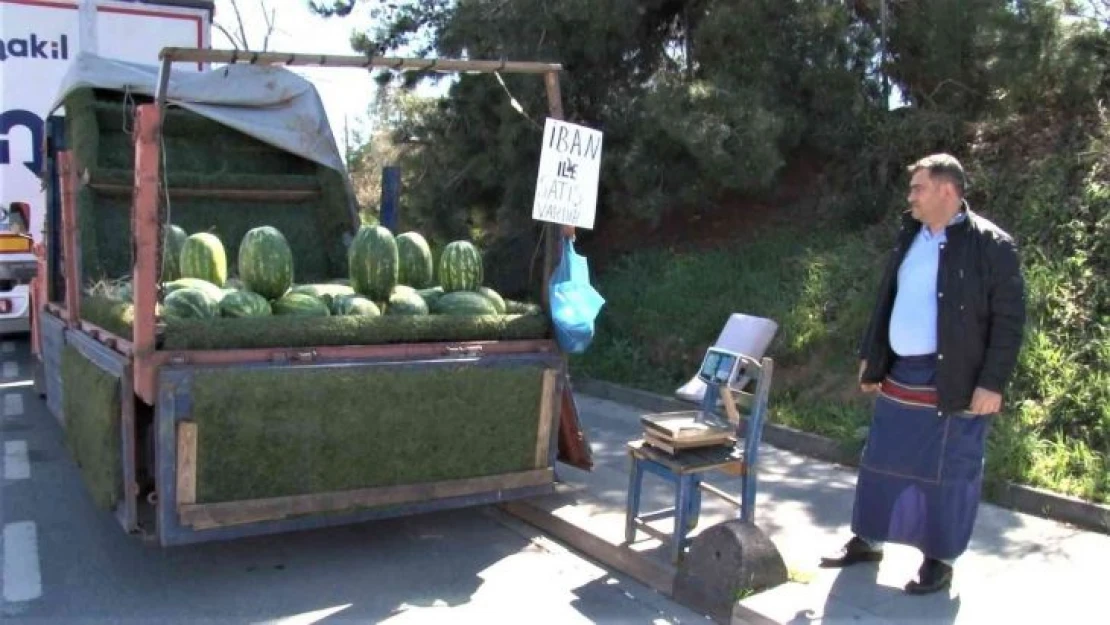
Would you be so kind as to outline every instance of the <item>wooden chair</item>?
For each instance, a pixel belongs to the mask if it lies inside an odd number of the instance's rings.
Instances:
[[[662,445],[649,435],[628,444],[631,461],[630,480],[627,498],[625,539],[627,543],[633,543],[638,529],[670,545],[672,562],[678,563],[690,541],[687,534],[697,526],[700,515],[702,491],[721,498],[739,509],[739,518],[746,522],[753,522],[757,487],[757,470],[759,446],[765,421],[773,372],[773,360],[765,357],[760,361],[742,356],[747,384],[739,394],[726,387],[709,386],[701,403],[701,410],[717,415],[718,398],[723,400],[728,422],[734,427],[730,444],[664,450]],[[644,473],[651,473],[670,481],[675,488],[675,506],[640,515],[640,501]],[[713,471],[743,477],[741,495],[739,499],[703,481],[703,475]],[[671,517],[675,518],[673,535],[668,536],[647,524],[653,521]],[[662,414],[644,418],[659,422],[668,418],[684,419],[688,422],[699,413],[694,411]],[[745,420],[741,420],[741,409],[745,412]],[[746,392],[754,385],[754,393]]]

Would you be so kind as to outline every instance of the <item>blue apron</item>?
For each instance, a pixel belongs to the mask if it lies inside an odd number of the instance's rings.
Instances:
[[[875,402],[873,418],[861,461],[852,520],[853,533],[866,539],[914,546],[932,559],[954,559],[966,550],[978,511],[982,484],[985,448],[990,419],[956,414],[938,414],[935,397],[936,355],[897,358]]]

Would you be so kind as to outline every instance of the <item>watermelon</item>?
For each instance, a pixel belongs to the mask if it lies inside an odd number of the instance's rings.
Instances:
[[[429,309],[423,298],[418,294],[416,290],[406,286],[398,285],[391,294],[386,309],[386,315],[414,315],[419,316],[429,314]]]
[[[307,284],[293,286],[290,290],[291,293],[305,293],[320,299],[331,308],[335,298],[344,295],[351,295],[355,294],[354,289],[349,286],[335,284]]]
[[[247,288],[271,300],[278,298],[285,294],[293,283],[294,267],[292,252],[287,240],[281,232],[272,226],[261,226],[249,230],[243,237],[240,243],[238,259],[238,268],[239,276]]]
[[[436,301],[444,294],[444,290],[442,286],[436,286],[431,288],[419,289],[417,292],[425,301],[429,308],[433,308]]]
[[[440,257],[438,269],[439,280],[445,292],[474,291],[481,285],[484,277],[482,257],[478,249],[470,241],[460,240],[449,243],[444,249]]]
[[[180,254],[187,237],[186,231],[177,225],[171,224],[164,230],[162,269],[162,281],[173,281],[181,277]]]
[[[348,262],[351,285],[357,293],[376,301],[386,300],[398,281],[398,250],[396,241],[391,232],[382,226],[364,226],[358,231],[348,250]]]
[[[206,291],[197,288],[187,287],[176,290],[165,297],[162,307],[162,313],[165,318],[187,319],[206,319],[218,317],[220,311],[219,300],[210,296]]]
[[[483,296],[490,300],[498,314],[505,314],[506,310],[506,304],[502,297],[494,290],[486,286],[481,286],[476,291],[478,294]]]
[[[435,313],[446,315],[494,315],[498,314],[494,304],[486,297],[471,291],[457,291],[445,294],[436,302]]]
[[[196,233],[186,238],[180,253],[180,262],[181,276],[205,280],[217,286],[222,287],[227,278],[227,265],[226,254],[223,244],[217,236],[209,233]]]
[[[272,302],[272,310],[274,315],[315,316],[331,316],[327,305],[320,299],[305,293],[288,293]]]
[[[244,290],[233,290],[221,300],[219,306],[221,315],[225,317],[260,317],[272,315],[271,305],[265,297],[253,292]]]
[[[193,278],[182,278],[177,280],[163,284],[163,291],[166,296],[178,290],[186,288],[194,288],[202,291],[218,302],[223,298],[225,294],[224,290],[210,282],[201,279]]]
[[[432,286],[434,269],[431,249],[424,237],[416,232],[406,232],[396,237],[398,252],[398,282],[419,289]]]
[[[380,308],[372,301],[356,294],[357,295],[340,295],[334,299],[331,312],[335,315],[340,316],[361,316],[376,317],[381,315]]]
[[[249,290],[243,283],[242,281],[237,278],[232,277],[226,280],[224,285],[224,290]]]

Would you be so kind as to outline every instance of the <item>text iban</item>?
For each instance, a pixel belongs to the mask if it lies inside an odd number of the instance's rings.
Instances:
[[[578,129],[552,125],[548,140],[548,147],[554,149],[561,154],[569,154],[594,160],[598,158],[601,147],[601,137],[589,132],[583,139],[583,133]]]

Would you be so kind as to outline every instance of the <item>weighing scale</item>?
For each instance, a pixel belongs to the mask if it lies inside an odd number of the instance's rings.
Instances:
[[[733,447],[737,441],[736,432],[740,420],[734,393],[740,393],[750,380],[744,373],[748,362],[758,366],[754,359],[743,354],[718,347],[711,347],[706,350],[698,375],[707,388],[698,410],[641,416],[645,443],[668,454],[675,455],[684,450],[708,447]],[[726,415],[723,419],[716,411],[719,399],[723,403]]]

